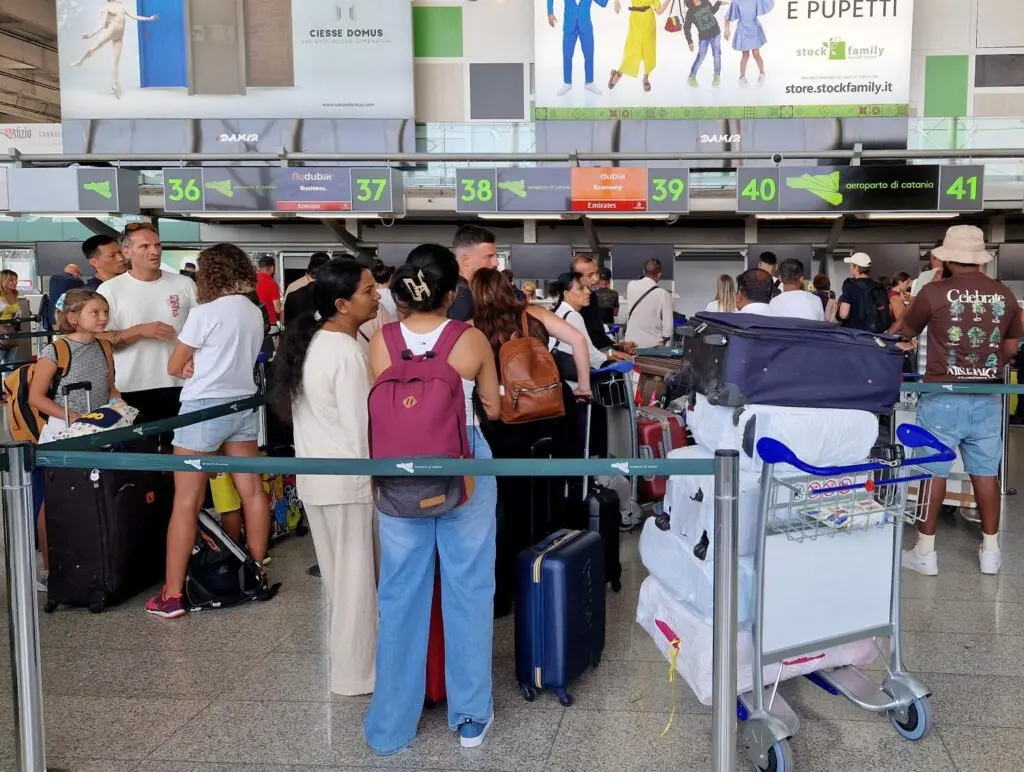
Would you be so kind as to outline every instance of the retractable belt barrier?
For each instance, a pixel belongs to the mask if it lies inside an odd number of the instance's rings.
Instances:
[[[41,338],[49,338],[59,334],[52,331],[38,331],[34,332],[22,332],[6,333],[0,334],[0,341],[23,340]],[[0,321],[0,324],[6,324],[6,321]]]

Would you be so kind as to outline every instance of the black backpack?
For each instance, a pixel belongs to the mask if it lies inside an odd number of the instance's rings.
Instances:
[[[893,320],[888,292],[880,282],[872,280],[861,296],[861,302],[853,309],[848,326],[874,333],[884,333],[893,325]]]
[[[249,601],[266,601],[274,597],[280,588],[280,582],[269,586],[258,565],[220,526],[206,511],[200,511],[198,537],[189,562],[184,593],[189,610],[225,608]]]

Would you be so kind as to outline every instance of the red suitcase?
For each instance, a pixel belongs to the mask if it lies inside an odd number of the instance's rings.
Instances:
[[[639,454],[641,458],[666,458],[669,451],[687,446],[686,432],[682,416],[667,410],[654,407],[637,408],[637,422]],[[664,498],[666,490],[666,477],[641,477],[637,484],[637,493],[639,501],[643,503],[658,501]]]
[[[429,708],[446,700],[445,659],[445,649],[443,623],[441,603],[441,581],[439,573],[435,578],[429,628],[427,654],[425,706]]]

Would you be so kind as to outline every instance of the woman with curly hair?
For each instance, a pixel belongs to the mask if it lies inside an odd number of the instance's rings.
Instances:
[[[190,311],[167,366],[168,373],[185,381],[181,396],[181,415],[252,396],[256,392],[253,371],[264,335],[262,314],[247,296],[256,285],[256,270],[246,253],[232,244],[219,244],[202,251],[198,261],[197,292],[200,305]],[[175,495],[167,539],[165,587],[147,603],[147,612],[166,618],[176,618],[186,613],[182,593],[189,557],[196,539],[198,514],[204,500],[207,475],[201,472],[174,472]],[[255,411],[245,411],[176,429],[173,442],[175,454],[193,456],[210,455],[222,450],[227,456],[256,457],[258,425]],[[231,473],[231,477],[243,506],[247,548],[255,562],[265,558],[270,526],[270,511],[259,475],[252,473]]]

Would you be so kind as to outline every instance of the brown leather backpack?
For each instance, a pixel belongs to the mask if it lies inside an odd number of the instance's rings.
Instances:
[[[500,346],[498,353],[499,378],[502,389],[500,408],[500,420],[508,425],[564,416],[565,409],[562,394],[562,385],[554,359],[544,344],[529,334],[528,315],[524,309],[521,318],[521,330],[512,338]]]

